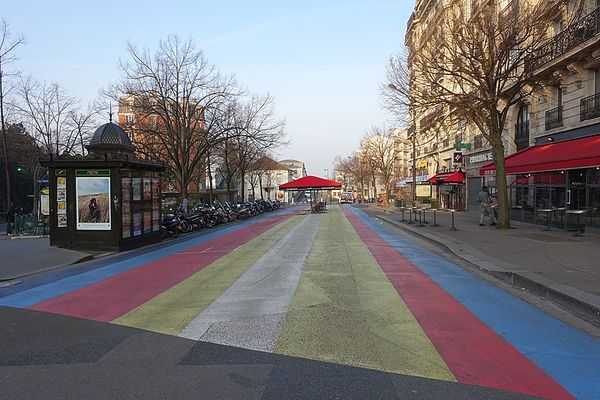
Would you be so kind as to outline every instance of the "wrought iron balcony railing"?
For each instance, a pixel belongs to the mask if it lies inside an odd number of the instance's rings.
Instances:
[[[545,116],[545,130],[549,130],[563,126],[563,106],[559,106],[559,107],[546,111]]]
[[[581,99],[580,104],[580,121],[590,120],[591,119],[600,117],[600,92],[591,96]]]
[[[532,62],[534,68],[538,68],[544,64],[549,62],[588,40],[594,37],[600,33],[600,7],[589,14],[582,18],[570,24],[567,28],[545,43],[535,52],[535,56]]]

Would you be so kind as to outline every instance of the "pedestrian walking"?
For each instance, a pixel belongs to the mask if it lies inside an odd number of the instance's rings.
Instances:
[[[489,216],[490,220],[490,225],[496,225],[493,211],[491,208],[492,203],[492,199],[489,193],[489,189],[484,185],[478,195],[477,198],[480,204],[480,220],[479,225],[484,227],[484,218]]]
[[[13,230],[16,210],[13,203],[10,203],[10,205],[8,211],[6,215],[6,223],[7,221],[6,227],[6,231],[7,235],[11,235]]]

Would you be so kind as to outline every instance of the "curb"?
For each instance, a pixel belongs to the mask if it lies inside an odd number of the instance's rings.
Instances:
[[[483,260],[477,255],[478,251],[466,245],[459,249],[452,242],[431,234],[415,229],[393,220],[381,214],[377,218],[416,236],[431,241],[447,252],[451,253],[493,277],[501,280],[516,288],[524,289],[540,297],[547,299],[568,309],[581,318],[600,328],[600,297],[588,293],[576,288],[556,282],[534,273],[520,273],[512,271],[508,268],[503,268],[502,265],[507,266],[511,264],[486,256],[492,262]]]
[[[97,256],[91,255],[87,255],[76,260],[70,263],[57,265],[45,268],[20,275],[6,278],[7,277],[0,278],[0,282],[6,282],[27,277],[46,272],[66,267],[77,264],[107,255],[113,253],[108,253],[106,254],[102,254]]]

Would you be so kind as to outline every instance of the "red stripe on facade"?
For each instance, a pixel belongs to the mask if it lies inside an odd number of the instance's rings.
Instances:
[[[574,397],[530,360],[479,319],[465,307],[407,259],[395,248],[387,243],[354,215],[347,211],[343,211],[384,272],[460,383],[493,388],[552,399],[574,399]]]
[[[274,226],[290,218],[294,214],[288,214],[283,216],[270,218],[223,235],[196,246],[127,271],[91,285],[48,300],[29,307],[30,309],[55,313],[105,322],[109,322],[119,317],[201,270],[223,256]]]

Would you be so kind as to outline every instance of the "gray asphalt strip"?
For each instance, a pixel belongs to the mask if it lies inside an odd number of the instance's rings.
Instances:
[[[315,237],[322,219],[322,215],[309,215],[292,229],[240,277],[237,281],[188,325],[178,336],[182,337],[262,351],[272,351],[283,324],[284,319],[301,276]]]

